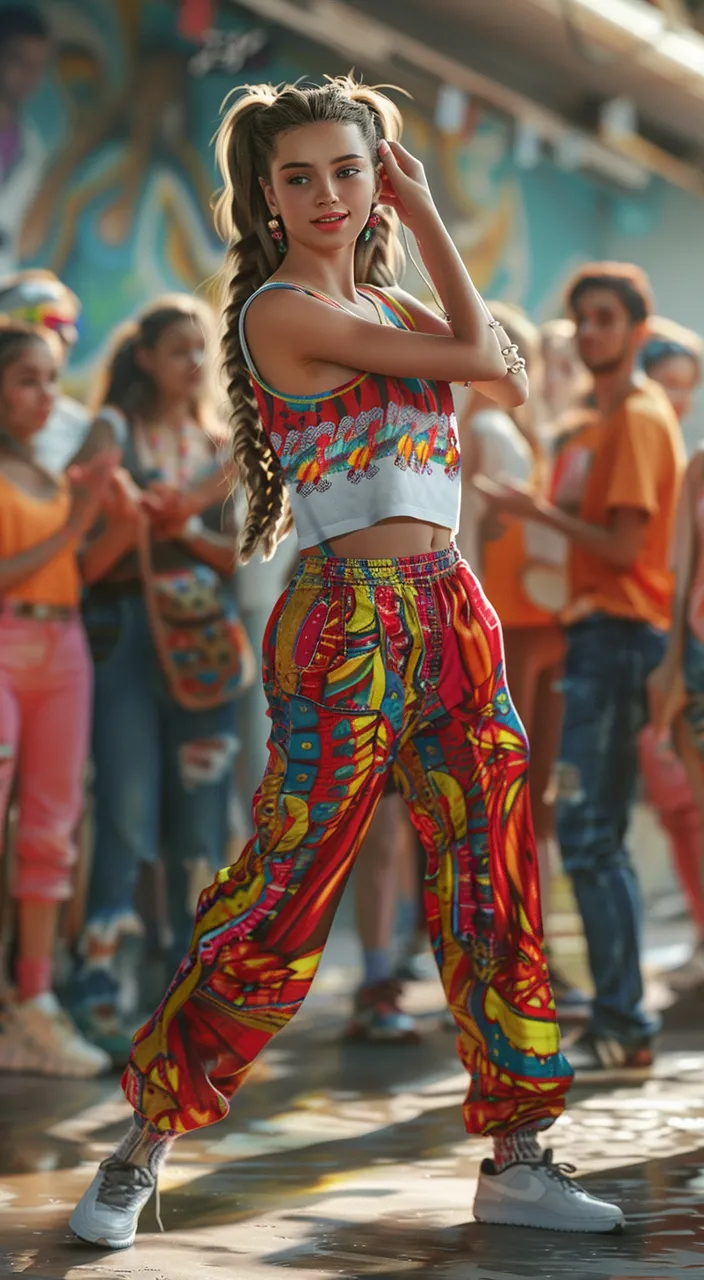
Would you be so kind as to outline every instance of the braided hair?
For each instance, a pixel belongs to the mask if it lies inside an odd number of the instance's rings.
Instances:
[[[348,77],[338,77],[321,86],[303,87],[296,85],[250,87],[228,110],[217,134],[216,155],[224,186],[214,202],[216,228],[228,247],[223,279],[222,361],[231,413],[233,456],[237,475],[243,484],[248,508],[241,536],[240,559],[246,563],[259,547],[267,560],[292,527],[292,517],[279,461],[262,425],[240,341],[239,320],[246,301],[274,272],[281,261],[267,227],[270,214],[258,179],[268,179],[278,134],[315,122],[356,124],[376,163],[378,142],[383,138],[395,140],[401,135],[401,116],[387,96]],[[395,211],[379,208],[380,223],[369,243],[360,234],[355,251],[355,277],[358,282],[388,287],[398,278],[403,266]]]

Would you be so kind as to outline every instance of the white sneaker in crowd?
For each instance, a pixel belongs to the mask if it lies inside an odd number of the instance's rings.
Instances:
[[[97,1173],[70,1217],[69,1227],[80,1240],[112,1249],[128,1248],[134,1243],[140,1213],[156,1188],[156,1177],[149,1169],[129,1163],[115,1156],[111,1156],[101,1164]]]
[[[8,1003],[3,1010],[0,1022],[0,1071],[24,1072],[59,1077],[90,1078],[104,1074],[111,1069],[110,1057],[100,1049],[88,1043],[81,1035],[52,992],[18,1003]]]
[[[486,1160],[482,1163],[473,1213],[476,1220],[483,1223],[533,1228],[564,1232],[604,1234],[622,1230],[625,1225],[624,1215],[618,1207],[592,1197],[568,1175],[574,1171],[572,1166],[553,1163],[553,1151],[546,1150],[540,1163],[513,1163],[497,1173],[493,1160]]]

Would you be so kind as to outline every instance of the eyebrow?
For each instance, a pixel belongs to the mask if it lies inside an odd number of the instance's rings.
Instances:
[[[310,169],[315,166],[307,162],[289,162],[281,166],[281,170],[296,169],[303,168]],[[361,154],[351,153],[336,158],[329,163],[332,165],[338,164],[344,161],[355,160],[359,160],[364,158]]]

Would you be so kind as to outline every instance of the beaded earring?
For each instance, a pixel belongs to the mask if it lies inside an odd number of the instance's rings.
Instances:
[[[363,235],[365,242],[369,242],[375,230],[379,225],[381,221],[380,215],[376,212],[372,211],[365,227]]]
[[[270,219],[267,225],[272,239],[275,243],[279,253],[283,255],[288,251],[283,228],[280,218],[276,215]]]

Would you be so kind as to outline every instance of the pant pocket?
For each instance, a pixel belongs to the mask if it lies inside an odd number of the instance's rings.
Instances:
[[[351,588],[343,586],[332,589],[326,597],[316,589],[296,586],[284,607],[278,621],[275,644],[275,669],[277,683],[281,691],[289,695],[300,695],[319,701],[328,676],[345,662],[347,657],[347,618],[354,606],[354,596]]]

